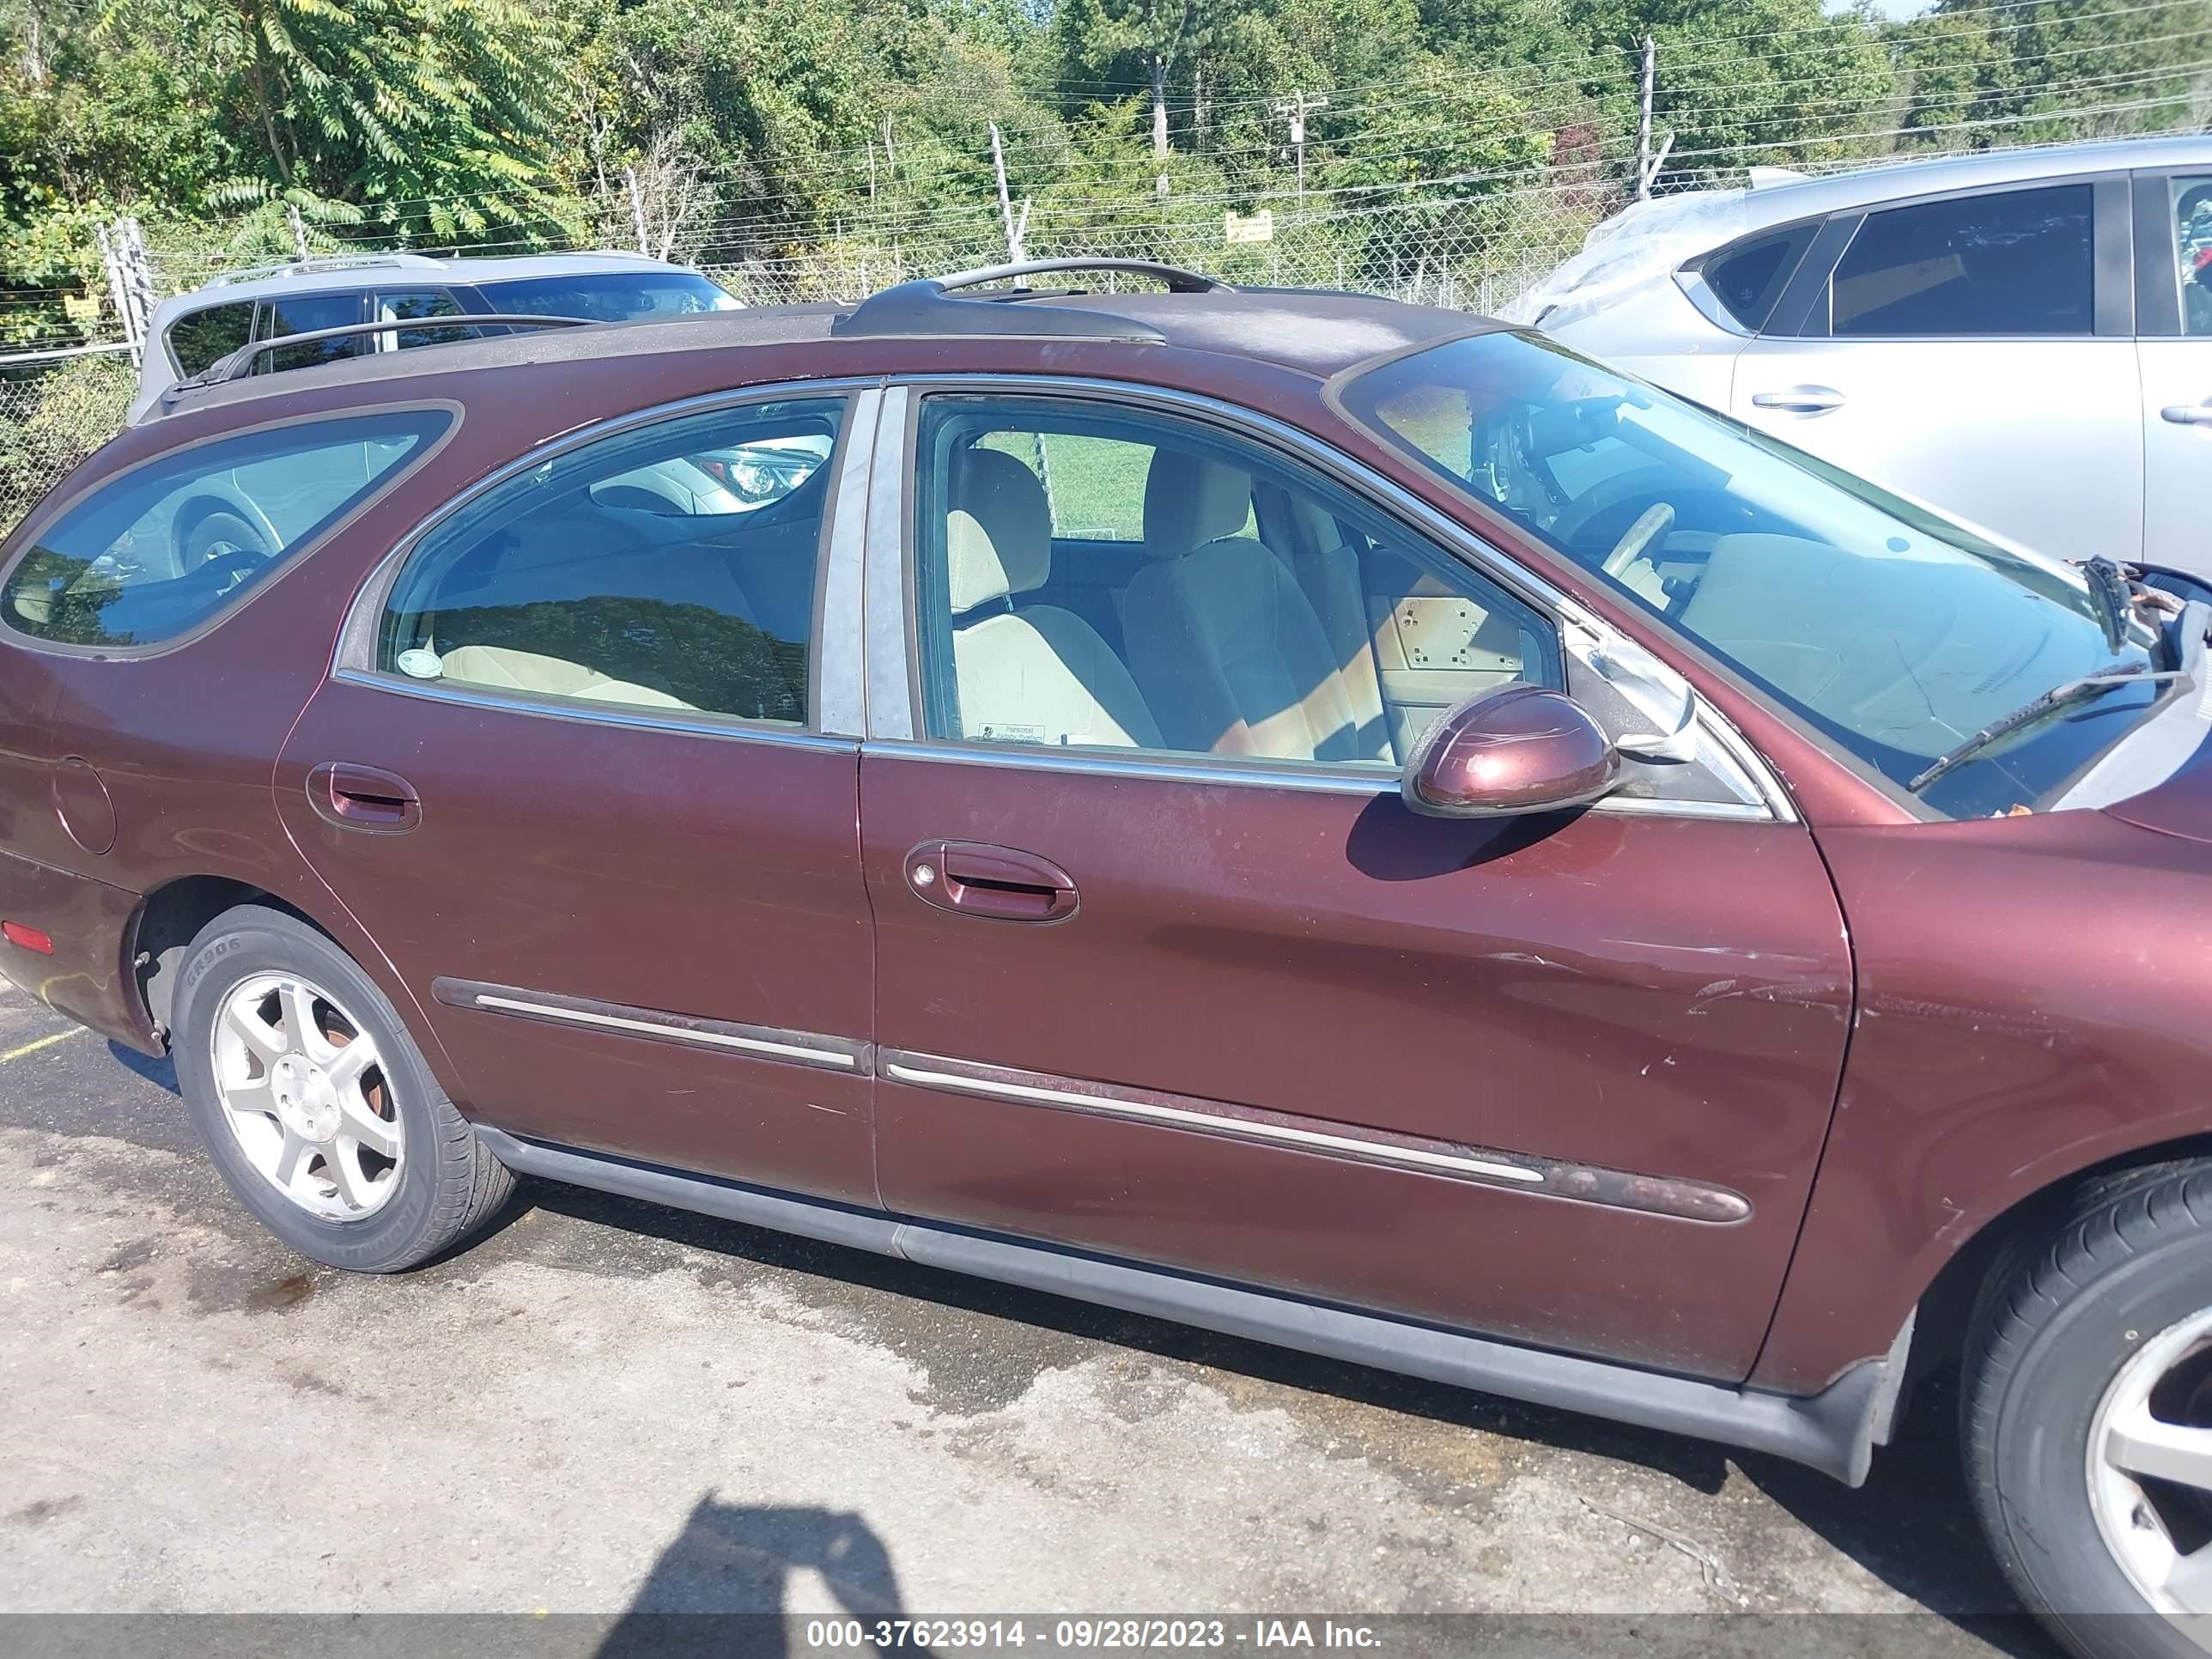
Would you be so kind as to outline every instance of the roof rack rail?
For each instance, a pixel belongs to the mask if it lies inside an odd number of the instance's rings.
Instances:
[[[1022,279],[1040,275],[1080,271],[1124,273],[1155,278],[1176,293],[1234,292],[1216,278],[1163,264],[1128,258],[1070,258],[988,266],[945,276],[913,279],[881,290],[832,325],[831,333],[840,337],[928,334],[1073,337],[1159,343],[1167,337],[1158,328],[1109,313],[1032,302],[1038,291],[1022,284]],[[955,299],[957,291],[1009,281],[1017,285],[995,293]]]
[[[214,287],[260,280],[276,276],[308,275],[359,269],[392,267],[442,269],[445,262],[431,257],[410,252],[390,252],[375,254],[318,256],[306,259],[270,263],[222,272],[211,277],[204,286]]]
[[[276,350],[328,341],[414,330],[475,330],[485,326],[566,328],[594,326],[592,319],[518,313],[459,313],[447,317],[378,320],[281,336],[248,344],[220,358],[198,375],[174,383],[161,394],[165,406],[178,394],[228,383],[250,374],[252,364],[261,356]],[[456,343],[441,340],[430,344]]]

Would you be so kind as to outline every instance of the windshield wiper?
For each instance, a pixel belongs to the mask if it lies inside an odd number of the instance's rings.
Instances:
[[[2140,667],[2123,668],[2066,681],[1987,726],[1934,762],[1906,784],[1907,792],[1917,794],[1996,741],[2042,719],[2060,708],[2096,696],[2114,686],[2187,678],[2185,672],[2179,669],[2151,672],[2147,664]]]
[[[2109,649],[2116,653],[2124,647],[2133,606],[2134,589],[2127,575],[2115,562],[2100,555],[2080,562],[2090,596],[2098,609],[2099,617]]]

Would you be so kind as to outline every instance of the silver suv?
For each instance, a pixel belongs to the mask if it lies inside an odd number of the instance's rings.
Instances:
[[[2053,555],[2148,562],[2212,577],[2207,485],[2212,479],[2212,136],[1944,157],[1816,179],[1760,172],[1748,189],[1688,192],[1638,204],[1591,231],[1583,251],[1524,294],[1507,315],[1941,510]]]
[[[384,334],[312,342],[269,354],[256,362],[256,373],[283,370],[379,351],[469,337],[481,331],[465,324],[470,314],[552,316],[609,322],[635,321],[738,308],[739,302],[702,272],[636,254],[596,252],[514,258],[441,259],[408,252],[313,259],[228,273],[192,292],[165,301],[154,313],[130,419],[134,424],[156,411],[162,392],[252,342],[379,321],[410,325]]]

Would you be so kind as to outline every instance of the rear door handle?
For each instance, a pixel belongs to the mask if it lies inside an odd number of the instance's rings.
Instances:
[[[905,857],[904,872],[910,890],[926,902],[959,914],[1026,922],[1054,922],[1073,915],[1080,902],[1073,880],[1063,869],[1038,855],[1000,846],[963,842],[933,841],[919,844]]]
[[[307,777],[307,792],[312,807],[325,820],[339,827],[376,833],[396,833],[411,830],[421,821],[420,800],[413,787],[398,775],[376,768],[345,762],[325,762],[313,768]]]
[[[2212,399],[2196,405],[2179,404],[2166,406],[2161,411],[2162,419],[2174,424],[2212,426]]]
[[[1784,391],[1756,393],[1750,399],[1754,407],[1804,414],[1820,414],[1841,407],[1846,401],[1844,395],[1831,387],[1810,385],[1792,387]]]

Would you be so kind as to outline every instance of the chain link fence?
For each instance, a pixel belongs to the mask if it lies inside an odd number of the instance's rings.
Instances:
[[[24,367],[9,375],[0,363],[0,535],[9,532],[64,476],[122,428],[137,380],[128,353],[118,350]]]

